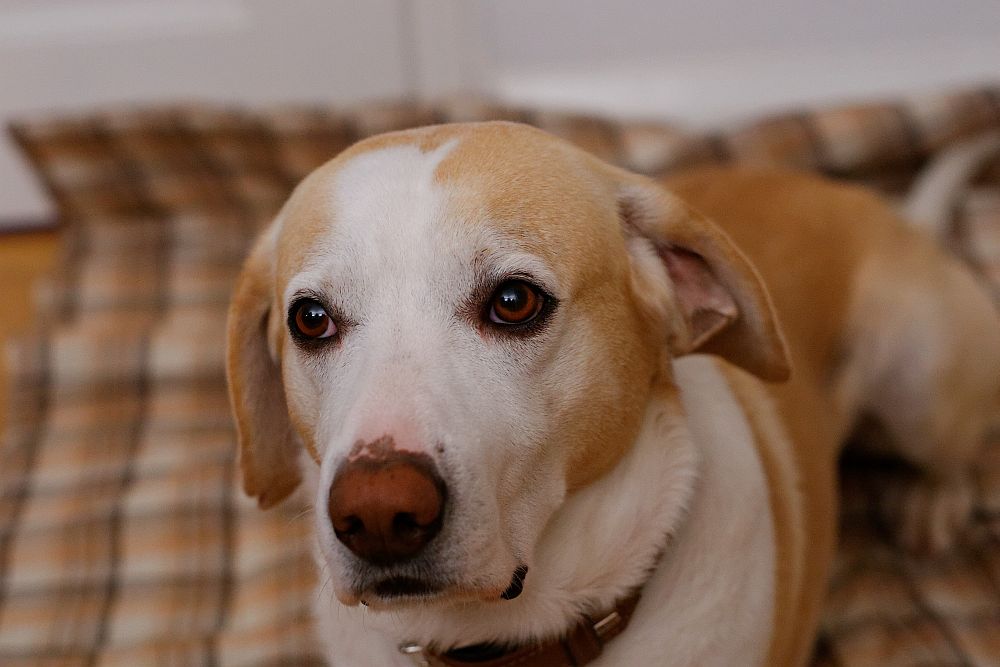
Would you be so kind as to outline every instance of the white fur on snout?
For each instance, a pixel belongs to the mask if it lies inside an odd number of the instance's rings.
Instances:
[[[544,397],[555,391],[539,367],[542,346],[505,342],[486,334],[467,305],[474,285],[486,275],[528,274],[557,291],[556,277],[543,261],[498,236],[488,225],[452,217],[449,201],[458,193],[434,179],[435,169],[455,145],[453,141],[425,154],[414,146],[395,146],[360,154],[338,170],[329,185],[329,229],[285,289],[285,306],[302,289],[322,296],[343,319],[338,342],[318,350],[303,351],[294,345],[286,345],[283,372],[293,412],[312,417],[314,439],[322,459],[316,495],[317,507],[324,507],[333,477],[354,446],[388,435],[403,450],[425,453],[434,460],[448,489],[443,529],[414,565],[400,565],[390,573],[402,576],[435,576],[460,593],[496,599],[507,586],[513,571],[528,559],[546,521],[565,495],[561,453],[544,440],[551,427]],[[334,589],[348,602],[372,571],[337,542],[325,512],[316,512],[319,550],[329,566]]]

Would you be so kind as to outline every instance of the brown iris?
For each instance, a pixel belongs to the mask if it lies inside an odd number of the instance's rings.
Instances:
[[[316,339],[328,338],[336,333],[337,329],[331,317],[320,303],[311,299],[305,299],[295,307],[293,320],[294,326],[298,333],[307,338]]]
[[[500,284],[494,292],[490,300],[490,306],[489,317],[492,322],[503,324],[524,324],[532,320],[541,310],[543,303],[543,298],[538,289],[521,280],[509,280]]]

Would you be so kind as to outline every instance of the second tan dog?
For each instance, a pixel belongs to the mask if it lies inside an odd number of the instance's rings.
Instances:
[[[246,490],[268,507],[303,486],[315,512],[317,559],[330,592],[316,601],[318,631],[334,665],[668,665],[801,664],[808,658],[834,546],[836,457],[844,438],[860,424],[878,423],[882,441],[925,471],[904,494],[901,538],[914,545],[943,549],[969,512],[969,466],[1000,396],[1000,322],[987,295],[961,265],[907,227],[870,193],[795,173],[707,170],[659,184],[603,163],[569,144],[523,125],[488,123],[427,128],[377,137],[355,145],[305,180],[257,244],[239,283],[230,313],[228,368]]]

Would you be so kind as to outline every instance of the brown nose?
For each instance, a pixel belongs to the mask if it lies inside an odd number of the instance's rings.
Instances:
[[[363,458],[346,463],[336,475],[330,490],[328,510],[337,538],[357,556],[374,564],[385,565],[409,559],[423,549],[440,530],[446,488],[430,461],[408,454],[397,453],[375,459]]]

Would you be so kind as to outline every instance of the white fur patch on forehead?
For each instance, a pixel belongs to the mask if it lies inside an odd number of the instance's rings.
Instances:
[[[371,196],[402,189],[419,189],[431,186],[438,166],[458,144],[459,139],[451,139],[433,150],[424,153],[416,144],[394,145],[362,153],[351,159],[335,174],[333,193],[334,203],[341,206],[373,202],[378,198]]]
[[[439,315],[452,306],[449,300],[468,293],[468,269],[489,230],[488,226],[466,224],[468,215],[451,207],[456,198],[469,196],[462,185],[438,178],[439,168],[460,144],[462,137],[451,137],[430,149],[418,132],[413,142],[374,148],[351,156],[311,188],[311,196],[320,203],[310,208],[326,216],[330,223],[312,242],[309,254],[301,260],[285,287],[286,304],[294,292],[304,289],[329,294],[329,303],[338,308],[346,319],[376,319],[380,311],[388,310],[400,315],[399,304],[411,304],[426,309],[434,302]]]
[[[388,265],[399,271],[408,265],[412,268],[427,252],[433,225],[441,218],[446,200],[446,187],[434,180],[437,168],[459,142],[456,138],[428,151],[422,151],[418,145],[410,144],[395,145],[364,152],[350,159],[337,170],[330,185],[329,206],[335,221],[335,234],[328,237],[328,242],[341,246],[338,251],[330,247],[331,257],[339,256],[340,267],[364,266],[366,271],[380,271]]]
[[[455,137],[431,150],[424,150],[416,143],[396,144],[361,152],[349,158],[310,188],[311,196],[320,200],[313,210],[319,210],[333,222],[313,242],[313,252],[299,263],[297,274],[286,287],[286,296],[300,286],[315,288],[350,285],[359,282],[386,284],[395,277],[423,268],[427,260],[430,229],[441,216],[448,188],[434,179],[438,167],[460,142]]]
[[[567,280],[526,241],[514,222],[509,231],[501,221],[494,224],[484,205],[489,193],[476,191],[477,185],[439,177],[439,168],[460,145],[463,137],[452,137],[429,150],[427,144],[405,143],[375,148],[350,157],[310,189],[311,196],[322,200],[317,209],[332,222],[311,241],[309,254],[302,258],[284,288],[286,305],[298,291],[324,292],[347,320],[355,316],[370,319],[385,308],[399,315],[401,304],[421,304],[421,316],[427,315],[433,302],[439,314],[452,311],[457,301],[468,296],[473,286],[480,286],[512,276],[530,279],[558,299],[563,298]]]

